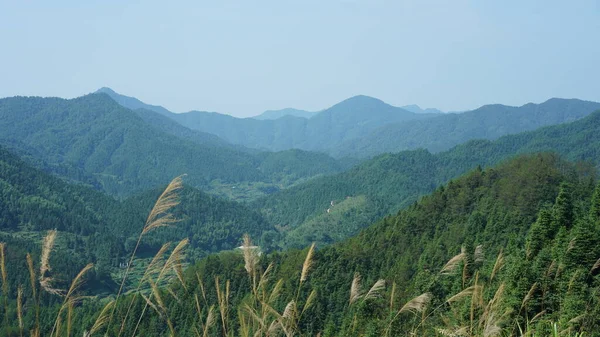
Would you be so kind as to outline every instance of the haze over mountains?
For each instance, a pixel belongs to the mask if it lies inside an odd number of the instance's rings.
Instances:
[[[364,158],[383,153],[422,148],[435,152],[443,151],[471,139],[495,139],[504,135],[533,130],[543,126],[569,122],[583,117],[600,108],[600,103],[571,99],[554,98],[539,104],[530,103],[517,108],[500,104],[486,105],[474,110],[461,113],[444,113],[435,109],[422,109],[417,106],[394,107],[380,100],[366,96],[355,96],[314,114],[309,119],[296,116],[302,111],[286,109],[266,114],[280,117],[276,119],[239,118],[212,112],[166,113],[164,108],[146,105],[139,100],[118,94],[106,87],[100,90],[108,94],[121,104],[132,109],[144,108],[164,114],[188,128],[215,135],[228,142],[250,148],[275,151],[296,148],[311,151],[325,152],[337,158],[349,157]]]

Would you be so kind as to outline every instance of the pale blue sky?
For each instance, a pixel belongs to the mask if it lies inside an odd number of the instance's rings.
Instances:
[[[0,96],[27,95],[74,97],[108,86],[119,92],[180,112],[194,109],[216,111],[241,116],[258,114],[264,110],[291,107],[318,111],[352,95],[363,94],[373,96],[395,105],[415,104],[447,110],[465,110],[489,103],[519,105],[529,102],[541,102],[551,97],[578,98],[600,101],[600,1],[481,1],[378,1],[374,0],[316,1],[24,1],[0,0]]]

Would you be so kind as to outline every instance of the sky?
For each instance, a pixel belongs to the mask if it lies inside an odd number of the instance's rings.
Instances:
[[[0,0],[0,96],[54,96],[70,98],[86,94],[105,86],[148,103],[162,105],[175,113],[193,110],[216,111],[242,117],[256,115],[267,109],[294,108],[317,111],[357,94],[373,96],[397,106],[412,104],[449,111],[466,110],[493,103],[513,105],[542,102],[552,97],[573,98],[600,101],[600,0],[546,1],[503,0],[393,1],[363,0],[245,1],[20,1]]]

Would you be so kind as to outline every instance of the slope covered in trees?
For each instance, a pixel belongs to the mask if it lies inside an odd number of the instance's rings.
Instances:
[[[271,223],[278,224],[288,230],[299,227],[317,217],[334,217],[335,215],[324,214],[332,202],[337,203],[349,197],[364,196],[369,201],[368,205],[354,212],[358,217],[348,213],[343,222],[349,223],[348,227],[324,227],[319,230],[313,230],[304,239],[295,235],[286,244],[294,246],[303,246],[313,241],[327,242],[325,235],[332,236],[332,231],[347,232],[348,228],[358,229],[384,215],[402,208],[412,203],[421,195],[431,192],[438,186],[479,165],[484,167],[495,164],[517,154],[544,151],[554,151],[571,160],[587,160],[597,166],[600,162],[600,110],[583,119],[567,124],[552,126],[521,134],[505,136],[495,141],[481,140],[471,141],[445,152],[433,154],[425,150],[407,151],[394,154],[387,154],[376,157],[340,174],[316,179],[256,201],[255,206],[261,208]],[[306,231],[296,229],[296,233]]]
[[[101,187],[110,194],[123,196],[165,184],[173,177],[184,173],[188,174],[187,182],[194,186],[210,187],[243,182],[258,182],[279,186],[292,183],[301,178],[307,178],[311,175],[337,172],[344,167],[336,161],[323,155],[300,152],[258,154],[228,146],[214,137],[201,134],[178,125],[164,123],[160,115],[139,117],[136,113],[122,107],[104,94],[93,94],[70,100],[54,98],[17,97],[0,100],[0,142],[29,157],[45,163],[43,167],[76,180],[82,180]],[[284,163],[294,159],[297,165],[285,166],[286,173],[277,172],[278,177],[273,180],[273,159],[279,156]]]
[[[367,136],[348,141],[330,152],[338,157],[347,156],[367,157],[386,152],[396,152],[419,148],[424,148],[434,152],[445,151],[456,145],[475,139],[488,139],[493,140],[505,135],[533,130],[545,126],[570,122],[584,117],[596,110],[600,109],[600,103],[571,99],[562,99],[554,98],[540,104],[529,103],[520,107],[514,107],[497,104],[493,105],[486,105],[472,111],[439,115],[434,118],[423,120],[416,120],[403,123],[389,124],[374,131]]]
[[[521,330],[530,335],[549,336],[555,328],[562,336],[575,336],[576,331],[598,337],[600,329],[600,248],[600,220],[598,213],[600,191],[594,167],[566,162],[551,154],[536,154],[517,158],[486,170],[477,169],[437,190],[399,213],[385,218],[349,240],[317,250],[292,251],[264,256],[258,254],[224,253],[207,258],[188,271],[182,280],[174,280],[170,286],[147,297],[127,298],[117,311],[117,323],[123,319],[128,303],[136,303],[124,325],[126,334],[166,335],[170,333],[191,334],[196,330],[212,335],[283,335],[364,336],[456,335],[469,336],[500,336],[514,334]],[[144,306],[157,308],[143,312]]]
[[[87,187],[66,183],[62,180],[33,168],[8,151],[0,148],[0,231],[1,241],[18,242],[32,252],[37,252],[40,239],[49,230],[58,229],[61,255],[71,251],[71,258],[65,260],[66,266],[59,260],[55,265],[63,280],[71,279],[87,262],[95,263],[95,274],[98,281],[105,282],[107,287],[114,287],[110,273],[115,272],[133,250],[139,235],[150,211],[164,188],[148,191],[121,202]],[[178,221],[175,227],[157,230],[142,241],[138,252],[141,256],[157,252],[165,241],[190,238],[189,258],[194,260],[211,253],[236,247],[243,233],[250,233],[259,240],[263,235],[267,238],[276,234],[274,228],[256,211],[237,203],[212,196],[190,187],[184,187],[179,194],[180,204],[171,210]],[[98,285],[91,285],[92,291],[107,291]],[[11,261],[22,258],[22,254],[11,255]]]

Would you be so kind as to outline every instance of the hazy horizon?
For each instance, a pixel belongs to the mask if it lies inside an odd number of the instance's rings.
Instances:
[[[74,98],[108,86],[117,92],[177,112],[193,110],[215,111],[241,117],[255,116],[265,111],[286,108],[318,111],[355,95],[373,96],[395,106],[416,104],[423,108],[435,108],[445,111],[463,111],[494,103],[519,106],[529,102],[539,103],[553,97],[600,101],[600,85],[596,79],[600,76],[600,5],[596,0],[571,3],[537,1],[525,3],[511,1],[499,3],[459,1],[394,2],[366,1],[225,3],[191,2],[165,5],[161,2],[130,3],[61,1],[49,3],[0,3],[0,34],[5,52],[0,55],[0,96],[52,96]]]

